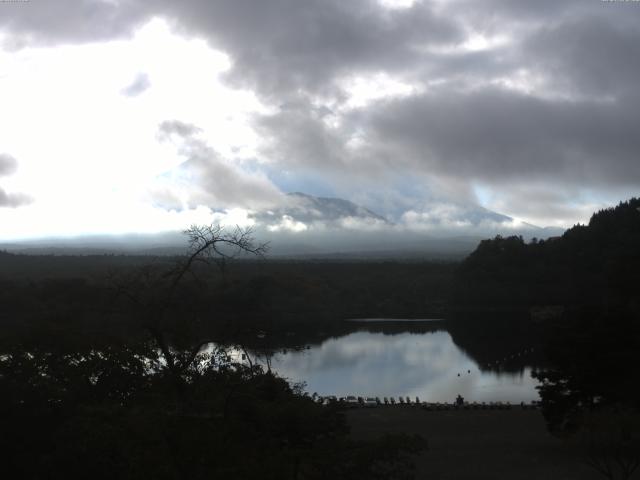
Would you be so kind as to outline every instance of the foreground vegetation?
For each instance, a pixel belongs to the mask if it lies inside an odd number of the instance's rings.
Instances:
[[[0,412],[3,428],[0,446],[6,459],[4,469],[16,472],[19,478],[146,478],[173,479],[230,476],[237,478],[328,478],[410,478],[411,470],[410,456],[426,447],[422,438],[400,435],[369,441],[352,441],[342,413],[333,407],[321,407],[305,395],[302,386],[291,385],[251,360],[250,341],[256,338],[256,319],[242,322],[242,314],[257,308],[250,300],[242,301],[243,287],[211,265],[228,261],[235,251],[261,254],[248,232],[225,233],[221,228],[195,227],[189,231],[190,248],[187,257],[111,271],[105,279],[4,280],[2,327],[0,346]],[[230,354],[244,351],[244,363]],[[254,286],[245,291],[254,294],[260,289]],[[17,259],[5,254],[9,264]],[[231,290],[230,298],[219,293]],[[236,312],[228,306],[240,305]]]

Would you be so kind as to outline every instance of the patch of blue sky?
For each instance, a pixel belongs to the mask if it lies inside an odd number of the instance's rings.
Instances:
[[[336,191],[330,182],[315,174],[304,172],[298,172],[290,170],[284,170],[273,168],[262,169],[268,179],[280,190],[284,193],[298,192],[316,196],[327,197],[331,197],[336,196]]]

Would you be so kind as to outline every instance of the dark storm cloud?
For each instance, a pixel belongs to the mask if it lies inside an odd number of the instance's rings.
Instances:
[[[519,25],[528,24],[546,25],[574,20],[589,15],[595,15],[618,21],[632,20],[634,16],[638,15],[638,5],[632,5],[633,2],[596,0],[538,0],[534,2],[527,0],[484,0],[480,2],[473,0],[454,0],[446,4],[445,10],[449,12],[455,11],[458,16],[474,21],[477,25],[487,28],[499,26],[500,28],[504,27],[503,23],[509,21]]]
[[[521,177],[530,180],[549,178],[574,183],[585,183],[602,186],[620,184],[640,184],[640,163],[637,156],[640,151],[640,105],[636,99],[624,103],[591,101],[577,102],[539,99],[528,95],[496,89],[485,89],[465,94],[428,95],[389,102],[373,111],[364,119],[370,137],[376,141],[370,153],[383,157],[390,163],[400,158],[430,172],[482,180],[493,183],[505,183]]]
[[[590,16],[555,25],[541,28],[528,38],[523,45],[523,55],[532,60],[533,67],[546,73],[561,90],[592,96],[611,96],[616,98],[637,92],[638,82],[640,75],[640,62],[636,61],[640,55],[640,24],[612,23],[607,18]],[[636,20],[640,20],[640,16],[636,16]]]
[[[512,75],[523,69],[542,78],[549,92],[575,97],[601,97],[618,98],[622,95],[635,91],[640,65],[635,60],[640,54],[640,4],[636,2],[568,0],[564,1],[547,0],[537,1],[488,0],[481,2],[463,0],[450,10],[466,27],[468,32],[480,33],[488,36],[504,34],[510,41],[505,49],[490,52],[485,66],[477,69],[470,81],[477,82],[492,75],[492,64],[511,68]]]
[[[521,178],[531,181],[551,180],[570,184],[609,188],[640,184],[640,98],[626,98],[624,102],[612,101],[585,101],[579,102],[542,99],[512,91],[488,88],[468,93],[427,94],[389,101],[347,116],[341,129],[330,128],[310,110],[284,110],[279,114],[262,118],[260,125],[264,138],[270,138],[269,155],[290,167],[332,170],[339,175],[358,172],[362,177],[383,176],[392,169],[411,171],[448,178],[450,182],[479,180],[494,185],[507,184]],[[349,141],[359,137],[363,138],[362,146],[352,149],[347,146]]]
[[[139,95],[145,91],[150,88],[151,84],[149,77],[146,73],[139,73],[133,81],[126,87],[121,91],[122,94],[129,97],[134,97]]]
[[[227,0],[209,1],[199,0],[187,4],[172,2],[166,4],[168,14],[179,21],[178,25],[189,32],[207,36],[213,45],[230,53],[235,63],[230,77],[233,81],[256,89],[265,94],[282,95],[299,89],[321,93],[331,92],[335,78],[359,71],[393,70],[398,72],[413,68],[412,64],[420,57],[419,50],[424,47],[454,42],[460,39],[460,33],[454,21],[435,14],[426,2],[405,10],[388,11],[371,0],[353,0],[346,2],[339,0],[275,0],[269,1]]]
[[[448,4],[448,11],[455,9],[459,15],[478,21],[482,21],[482,25],[486,27],[491,25],[495,22],[500,22],[507,20],[524,22],[541,21],[548,22],[563,16],[568,12],[574,13],[578,10],[582,10],[598,6],[599,1],[593,2],[589,0],[537,0],[533,2],[526,0],[484,0],[480,2],[473,0],[454,0]]]
[[[0,2],[0,30],[9,33],[3,42],[5,48],[16,49],[33,45],[50,45],[108,40],[129,35],[132,29],[148,18],[150,10],[144,2],[136,0],[115,1],[105,0],[57,0],[51,1]]]

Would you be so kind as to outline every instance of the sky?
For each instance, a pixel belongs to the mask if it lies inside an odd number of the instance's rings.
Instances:
[[[290,200],[289,191],[346,199],[393,220],[397,228],[416,231],[468,225],[465,213],[479,206],[535,225],[567,227],[588,220],[592,212],[638,194],[640,183],[640,2],[588,0],[189,0],[55,0],[0,1],[0,240],[115,233],[148,233],[183,229],[192,223],[256,224],[257,212],[276,211]],[[284,215],[277,227],[301,232],[307,227]]]

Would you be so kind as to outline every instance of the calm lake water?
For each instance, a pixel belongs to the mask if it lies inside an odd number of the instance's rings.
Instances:
[[[308,392],[322,395],[396,396],[419,396],[421,401],[452,402],[458,393],[468,401],[507,401],[515,403],[540,399],[536,389],[537,382],[531,376],[531,368],[525,367],[520,374],[508,373],[482,372],[475,361],[458,348],[447,331],[389,334],[359,331],[337,338],[329,339],[306,350],[276,354],[272,359],[272,368],[282,376],[296,382],[304,381]]]

